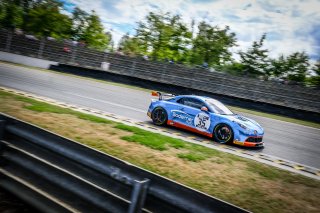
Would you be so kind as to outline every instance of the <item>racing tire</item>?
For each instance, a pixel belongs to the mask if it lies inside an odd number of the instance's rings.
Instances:
[[[232,143],[234,135],[232,128],[228,125],[223,123],[219,124],[214,128],[213,136],[214,134],[214,140],[222,144],[228,144]]]
[[[152,112],[151,117],[154,124],[159,126],[163,126],[167,124],[168,117],[167,114],[166,110],[161,107],[156,107]]]

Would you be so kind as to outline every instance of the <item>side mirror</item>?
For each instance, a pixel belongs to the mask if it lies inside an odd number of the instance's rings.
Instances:
[[[201,106],[201,111],[203,111],[208,112],[208,108],[204,106],[202,108]]]

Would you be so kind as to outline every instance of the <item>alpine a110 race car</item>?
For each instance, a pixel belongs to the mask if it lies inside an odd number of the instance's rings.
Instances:
[[[216,142],[223,143],[232,143],[243,146],[252,147],[262,147],[263,145],[262,138],[263,140],[264,131],[262,127],[254,120],[235,114],[219,101],[209,97],[190,95],[180,95],[176,96],[169,94],[162,94],[159,92],[152,92],[152,95],[160,98],[152,100],[147,113],[147,114],[152,120],[154,124],[159,126],[166,125],[174,126],[180,128],[213,138]]]

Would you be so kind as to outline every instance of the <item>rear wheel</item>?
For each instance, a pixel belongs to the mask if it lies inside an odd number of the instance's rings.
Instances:
[[[161,126],[165,125],[167,122],[168,117],[166,112],[162,107],[158,107],[156,108],[152,111],[152,115],[151,115],[153,123],[156,125]]]
[[[220,143],[231,143],[233,139],[233,131],[231,127],[229,125],[225,124],[218,124],[214,129],[214,140]]]

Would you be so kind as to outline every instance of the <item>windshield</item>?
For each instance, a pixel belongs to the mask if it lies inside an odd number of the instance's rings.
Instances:
[[[214,113],[225,115],[230,115],[235,114],[230,110],[224,105],[220,102],[214,99],[207,99],[206,102]]]

